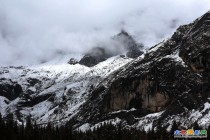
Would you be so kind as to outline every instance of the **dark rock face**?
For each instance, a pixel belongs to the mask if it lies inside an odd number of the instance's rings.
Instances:
[[[37,84],[40,84],[42,82],[38,79],[34,78],[28,78],[27,81],[30,85],[31,86],[33,86]]]
[[[104,48],[100,47],[96,47],[92,49],[79,61],[79,64],[85,65],[86,66],[91,67],[98,64],[98,63],[103,61],[110,57],[111,56]]]
[[[125,31],[123,29],[123,31],[115,36],[114,36],[113,40],[117,42],[120,45],[118,46],[113,46],[115,47],[119,47],[119,49],[124,50],[125,50],[126,54],[127,57],[132,58],[136,58],[141,55],[143,54],[143,52],[139,50],[143,48],[143,45],[141,44],[137,44],[136,42],[131,35],[130,35]],[[103,61],[110,57],[111,57],[117,54],[116,52],[112,52],[112,50],[112,49],[109,50],[104,47],[95,47],[88,52],[85,55],[78,63],[86,66],[91,67],[98,64],[98,63]],[[118,49],[113,49],[113,50],[117,50]]]
[[[52,101],[53,101],[53,95],[49,94],[39,96],[33,97],[33,98],[29,96],[26,94],[24,95],[22,96],[24,96],[22,102],[19,102],[19,107],[31,107],[39,103],[48,99]]]
[[[92,123],[97,123],[98,122],[93,120],[104,120],[108,118],[114,118],[115,116],[106,115],[113,111],[124,110],[128,110],[135,107],[135,114],[131,111],[130,113],[126,112],[126,114],[131,114],[135,116],[139,116],[154,112],[164,111],[159,120],[160,121],[164,121],[167,117],[180,114],[187,113],[191,110],[196,109],[202,110],[204,103],[208,102],[208,98],[210,98],[210,27],[210,11],[203,16],[195,21],[195,22],[188,25],[180,26],[170,39],[165,42],[155,46],[148,51],[143,59],[137,59],[123,68],[112,74],[93,91],[90,101],[87,101],[81,110],[77,117],[86,118],[82,121]],[[123,32],[123,36],[129,37],[128,34]],[[126,122],[129,124],[135,120],[129,119],[133,121]],[[136,45],[127,45],[131,47]],[[125,120],[127,118],[121,117]]]
[[[85,55],[79,62],[79,64],[84,65],[90,67],[91,67],[99,63],[95,57],[87,55]]]
[[[17,84],[0,84],[0,96],[3,96],[10,100],[14,100],[15,99],[19,96],[20,96],[23,91],[22,92],[22,88],[21,85]]]
[[[78,63],[79,63],[76,59],[72,58],[68,61],[68,64],[73,65],[77,64]]]

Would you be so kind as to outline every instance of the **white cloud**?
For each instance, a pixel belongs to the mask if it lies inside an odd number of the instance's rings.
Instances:
[[[204,0],[200,1],[196,0],[127,0],[0,0],[0,65],[35,64],[40,63],[40,60],[48,60],[55,57],[56,51],[62,51],[66,53],[77,52],[83,52],[94,46],[99,42],[108,40],[112,36],[118,33],[123,28],[127,30],[140,42],[144,43],[148,47],[160,41],[172,33],[178,25],[185,24],[191,22],[196,18],[200,16],[204,13],[209,10],[210,0]]]

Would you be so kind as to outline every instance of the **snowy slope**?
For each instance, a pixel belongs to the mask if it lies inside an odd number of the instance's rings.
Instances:
[[[20,96],[15,99],[10,101],[6,98],[0,95],[0,110],[1,114],[5,117],[8,113],[13,113],[16,118],[20,121],[23,121],[26,116],[30,115],[32,119],[37,121],[38,124],[48,123],[47,122],[64,123],[77,113],[79,107],[83,104],[93,88],[102,80],[111,73],[126,64],[133,60],[129,58],[122,58],[119,56],[112,57],[102,62],[95,66],[91,67],[87,67],[79,64],[73,65],[67,64],[69,58],[81,59],[82,55],[67,56],[59,57],[52,61],[44,64],[35,66],[27,67],[1,67],[0,69],[1,75],[0,73],[1,84],[9,83],[10,84],[18,84],[22,86],[23,92]]]

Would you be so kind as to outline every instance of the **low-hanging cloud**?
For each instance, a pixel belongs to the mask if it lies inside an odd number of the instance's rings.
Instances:
[[[195,0],[126,0],[0,0],[0,65],[28,65],[37,64],[43,61],[47,61],[57,56],[57,52],[67,53],[82,53],[102,42],[106,42],[111,37],[120,32],[121,29],[124,29],[134,36],[138,43],[142,43],[147,47],[149,47],[169,36],[179,25],[189,23],[210,9],[210,0],[204,0],[201,1]]]

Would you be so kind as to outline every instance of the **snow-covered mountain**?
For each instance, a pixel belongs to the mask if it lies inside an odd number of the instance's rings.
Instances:
[[[29,67],[2,67],[1,70],[1,114],[5,116],[10,113],[14,113],[19,121],[26,116],[31,115],[32,119],[37,121],[38,125],[39,124],[50,122],[57,122],[68,121],[74,114],[78,112],[79,107],[85,102],[91,90],[111,73],[121,67],[132,60],[129,58],[123,58],[119,56],[112,57],[101,63],[97,65],[90,68],[79,64],[71,65],[67,63],[69,56],[67,57],[64,56],[64,58],[60,58],[48,63],[37,66]],[[61,61],[67,62],[62,64]]]
[[[210,11],[189,25],[180,26],[170,39],[164,41],[156,45],[143,53],[140,50],[137,58],[129,57],[139,47],[130,47],[133,52],[128,49],[126,55],[118,55],[106,57],[98,59],[98,57],[89,53],[84,55],[73,55],[62,56],[52,61],[38,66],[24,67],[0,67],[0,112],[5,118],[12,113],[18,122],[23,122],[27,116],[31,116],[32,120],[41,125],[50,122],[56,125],[62,125],[68,123],[81,130],[92,129],[105,122],[110,122],[114,124],[121,123],[126,127],[134,127],[138,129],[142,129],[149,130],[158,123],[169,130],[174,120],[182,128],[190,128],[195,121],[202,127],[207,128],[210,123],[210,41]],[[89,58],[81,64],[79,60]],[[70,57],[72,61],[68,64]],[[89,66],[85,66],[86,61]]]

